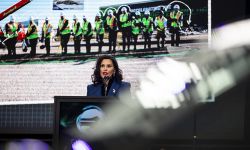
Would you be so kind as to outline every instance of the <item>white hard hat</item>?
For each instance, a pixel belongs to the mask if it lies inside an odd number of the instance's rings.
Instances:
[[[173,8],[175,9],[178,9],[179,11],[180,7],[177,3],[176,6],[175,4]]]
[[[46,16],[45,20],[48,21],[50,19]]]
[[[86,19],[86,17],[87,16],[83,15],[83,19]]]
[[[65,15],[64,14],[62,11],[60,14],[61,17]]]
[[[144,14],[146,15],[150,15],[150,14],[149,10],[146,10]]]
[[[96,17],[101,17],[101,14],[98,12],[96,15]]]
[[[76,15],[73,15],[73,20],[76,20],[77,19]]]
[[[140,16],[141,15],[139,11],[137,11],[136,10],[135,15]]]
[[[112,10],[108,10],[108,15],[113,15],[113,11]]]
[[[32,16],[30,16],[29,19],[29,21],[33,21],[34,20]]]
[[[14,22],[15,19],[13,15],[10,16],[10,21],[13,22]]]
[[[122,7],[121,11],[127,12],[127,8],[126,7]]]

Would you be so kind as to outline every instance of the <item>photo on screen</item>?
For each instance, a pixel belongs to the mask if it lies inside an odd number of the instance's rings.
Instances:
[[[131,83],[131,91],[136,91],[139,87],[139,78],[145,73],[147,69],[163,59],[168,57],[178,60],[184,60],[190,57],[194,54],[209,47],[210,26],[211,0],[205,0],[180,1],[172,0],[131,0],[125,1],[109,0],[105,1],[97,0],[28,0],[5,0],[0,2],[0,61],[1,87],[0,100],[3,104],[16,103],[53,103],[53,96],[57,95],[66,96],[86,96],[86,86],[91,83],[91,77],[97,56],[106,55],[113,55],[118,61],[118,63],[123,72],[124,80]],[[86,40],[88,36],[83,35],[83,23],[84,17],[91,26],[91,37],[88,44]],[[32,47],[30,36],[28,33],[31,19],[36,28],[34,35],[37,43]],[[74,33],[74,20],[78,20],[80,27],[82,36],[78,36],[78,33]],[[97,23],[95,19],[99,17],[102,20],[103,30],[96,30]],[[11,31],[6,32],[6,28],[11,20],[14,20],[15,28]],[[46,20],[50,24],[49,34],[45,35],[43,31]],[[62,34],[67,33],[69,37],[66,47],[62,43]],[[112,15],[116,20],[109,19],[114,24],[107,24],[109,15]],[[64,31],[59,30],[60,23],[65,26]],[[49,49],[46,48],[45,39],[50,42]],[[67,23],[59,21],[62,15]],[[75,43],[78,38],[80,51]],[[116,37],[112,35],[111,31],[116,33]],[[98,33],[103,33],[101,38]],[[15,44],[9,44],[14,41]],[[123,22],[124,18],[127,22]]]
[[[53,0],[53,10],[83,10],[84,8],[84,0]]]

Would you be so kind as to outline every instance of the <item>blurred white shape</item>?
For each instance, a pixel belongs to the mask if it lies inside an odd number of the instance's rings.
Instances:
[[[76,140],[72,145],[72,149],[75,150],[93,150],[91,148],[85,141],[81,140]]]
[[[177,95],[177,97],[181,103],[182,102],[185,100],[185,96],[181,93]]]
[[[233,74],[228,70],[222,68],[222,69],[219,70],[215,72],[210,76],[209,77],[207,82],[209,86],[211,91],[217,95],[221,94],[222,93],[232,87],[236,84],[234,80]]]
[[[202,78],[201,72],[200,71],[198,67],[195,63],[191,63],[189,64],[190,68],[191,69],[193,74],[196,79],[197,80],[201,80]]]
[[[136,92],[137,97],[144,108],[172,108],[176,109],[176,108],[180,107],[180,99],[176,96],[179,94],[186,88],[186,83],[191,81],[191,74],[190,69],[189,69],[187,64],[185,63],[178,62],[171,59],[165,59],[165,61],[158,63],[156,67],[152,68],[149,69],[146,74],[145,78],[142,79],[141,83],[140,90]],[[184,97],[182,97],[181,100],[184,101]]]
[[[47,146],[49,145],[41,141],[32,139],[23,139],[25,140],[21,140],[20,142],[9,142],[6,146],[6,150],[50,150],[49,146]]]
[[[167,83],[161,83],[163,84],[167,84],[169,91],[173,94],[177,94],[183,91],[187,82],[190,82],[191,76],[190,70],[186,64],[182,62],[178,62],[172,59],[166,59],[166,60],[157,64],[158,67],[161,73],[165,76],[165,81],[166,79]]]
[[[208,95],[210,95],[211,92],[210,89],[207,84],[203,79],[202,81],[198,82],[197,86],[196,90],[197,88],[197,92],[199,96],[200,97],[196,97],[199,98],[199,100],[204,101],[207,99]]]
[[[250,42],[250,30],[245,28],[250,26],[250,21],[248,20],[243,20],[245,21],[241,21],[225,26],[223,26],[223,29],[215,30],[215,32],[213,34],[212,44],[212,48],[214,48],[217,50],[223,50],[234,47],[238,47],[244,45],[248,45]]]
[[[15,142],[11,142],[6,145],[6,150],[20,150],[20,147],[19,143]]]

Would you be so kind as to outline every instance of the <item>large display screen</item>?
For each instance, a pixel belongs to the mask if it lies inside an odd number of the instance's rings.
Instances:
[[[97,57],[104,54],[113,55],[118,61],[118,63],[123,72],[124,80],[130,82],[132,86],[130,91],[134,92],[139,86],[139,80],[149,67],[153,66],[163,58],[168,57],[180,60],[184,60],[190,57],[195,53],[207,48],[209,44],[210,34],[210,29],[211,0],[205,0],[129,0],[125,1],[109,0],[104,1],[98,0],[30,0],[4,0],[0,2],[0,24],[1,28],[0,33],[0,100],[1,104],[44,103],[53,103],[53,96],[86,96],[86,86],[91,83],[91,77],[95,63]],[[150,36],[152,45],[148,46],[149,42],[145,41],[144,28],[142,25],[138,31],[137,43],[135,41],[131,30],[130,45],[130,51],[123,49],[122,27],[119,23],[121,14],[123,8],[125,8],[132,23],[138,13],[142,21],[147,11],[153,22],[152,32]],[[105,27],[102,51],[98,50],[99,39],[96,38],[95,21],[96,15],[99,13],[104,23],[107,22],[107,17],[109,10],[113,10],[113,14],[117,19],[117,30],[116,52],[109,52],[109,33]],[[73,26],[73,19],[77,18],[82,29],[83,15],[91,23],[93,31],[93,35],[90,41],[91,45],[90,53],[87,53],[86,46],[86,40],[82,36],[80,53],[75,53],[74,45]],[[16,55],[8,55],[9,51],[6,45],[7,32],[5,31],[6,25],[13,18],[18,23],[20,28],[16,47]],[[35,55],[31,55],[31,48],[24,50],[24,43],[28,45],[24,38],[20,38],[27,33],[30,17],[32,17],[37,27],[38,39]],[[57,34],[61,12],[68,21],[69,27],[71,34],[68,44],[68,51],[66,55],[63,54],[60,38]],[[178,19],[171,18],[171,13],[174,9],[178,9],[181,13],[180,22],[178,22],[180,37],[180,41],[179,45],[171,45],[172,27],[174,26],[173,21]],[[46,55],[46,49],[43,47],[45,42],[41,42],[42,34],[42,27],[47,17],[52,27],[50,42],[50,55]],[[157,17],[161,12],[164,19],[162,26],[164,26],[164,42],[160,37],[159,44],[157,38],[158,34],[157,27],[161,23],[157,22]]]

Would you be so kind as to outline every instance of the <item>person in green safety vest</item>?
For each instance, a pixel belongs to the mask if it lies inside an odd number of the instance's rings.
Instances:
[[[166,34],[165,36],[165,31],[167,27],[167,20],[163,15],[163,11],[159,11],[157,14],[157,16],[155,20],[155,25],[157,32],[156,39],[157,37],[157,48],[160,48],[160,39],[162,39],[161,42],[161,48],[165,47],[164,46],[165,40]]]
[[[108,10],[108,13],[106,18],[105,27],[107,32],[108,30],[109,37],[108,35],[109,47],[109,52],[111,52],[112,48],[113,45],[113,52],[117,51],[116,50],[117,33],[117,19],[113,13],[113,11],[112,10]]]
[[[104,34],[105,30],[104,32],[104,27],[103,20],[101,18],[101,14],[99,13],[97,13],[95,19],[95,27],[94,29],[96,33],[96,39],[98,43],[98,51],[101,52],[102,50],[102,46],[104,42],[103,43]]]
[[[141,15],[139,11],[136,11],[135,14],[135,18],[133,15],[132,24],[132,34],[134,41],[134,50],[136,50],[137,41],[138,39],[138,35],[140,34],[141,30],[142,23],[141,20]]]
[[[82,30],[82,34],[86,42],[86,53],[90,53],[91,49],[91,45],[90,42],[93,35],[93,32],[91,23],[88,21],[87,20],[87,19],[84,15],[83,17]]]
[[[151,11],[147,10],[144,12],[144,16],[142,20],[143,31],[144,41],[145,39],[144,44],[144,49],[146,49],[146,45],[148,45],[149,50],[151,47],[151,37],[153,32],[154,22],[153,24],[153,19],[154,18],[150,17],[150,12]]]
[[[36,55],[36,48],[38,40],[38,30],[37,25],[36,25],[32,16],[30,16],[29,20],[29,24],[28,29],[26,35],[26,37],[31,48],[30,54],[31,56],[32,57]]]
[[[126,7],[122,7],[121,9],[121,13],[119,17],[120,26],[122,34],[123,47],[123,51],[125,51],[126,47],[127,44],[128,51],[130,50],[130,46],[131,30],[131,20],[130,15],[127,11],[127,8]]]
[[[80,54],[81,48],[82,31],[82,29],[80,23],[77,18],[75,14],[73,17],[73,24],[72,29],[73,27],[73,32],[72,34],[74,38],[73,37],[74,42],[74,46],[75,54]]]
[[[5,29],[5,38],[7,38],[4,43],[6,46],[8,50],[8,56],[12,56],[11,55],[15,56],[16,54],[16,48],[17,38],[18,34],[16,33],[20,30],[20,26],[15,21],[14,16],[11,15],[10,18],[10,20],[7,24],[6,22]]]
[[[173,45],[179,46],[180,40],[180,31],[182,26],[183,16],[183,12],[180,11],[180,7],[177,3],[175,6],[174,4],[173,11],[170,12],[170,19],[171,25],[170,25],[171,41],[171,46],[175,46]]]
[[[68,19],[66,19],[64,14],[62,12],[60,15],[60,19],[58,25],[58,31],[57,36],[58,34],[61,38],[61,42],[60,45],[61,43],[62,52],[63,56],[65,54],[67,54],[67,45],[69,41],[70,35],[71,32],[69,23]]]
[[[49,24],[49,18],[47,17],[46,16],[45,21],[42,26],[42,37],[41,41],[43,42],[44,38],[45,39],[46,55],[50,55],[50,43],[52,28],[53,28],[51,24],[50,22]]]

